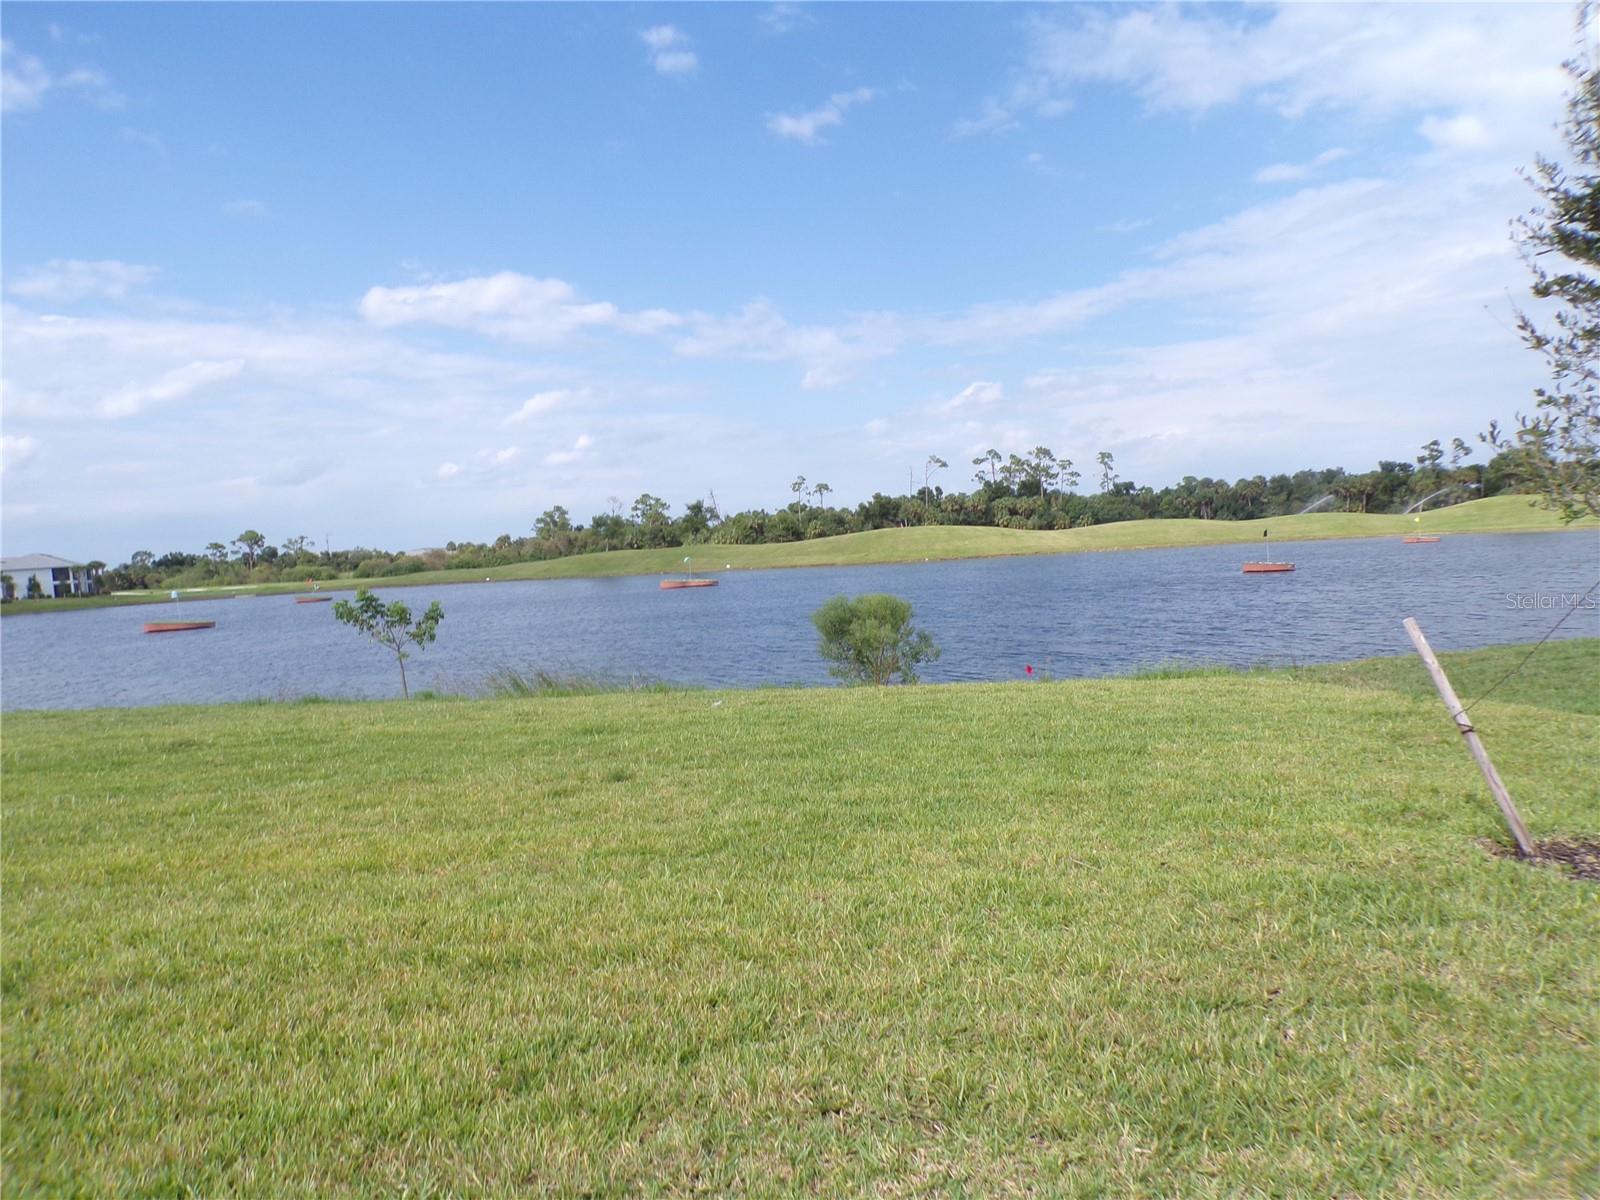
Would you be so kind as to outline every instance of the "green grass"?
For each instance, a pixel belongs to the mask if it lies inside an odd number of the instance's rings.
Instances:
[[[362,586],[378,589],[447,583],[682,573],[684,554],[691,554],[697,571],[877,564],[1004,556],[1236,544],[1260,545],[1263,527],[1278,542],[1401,535],[1419,530],[1444,534],[1550,531],[1571,528],[1593,532],[1597,523],[1587,519],[1572,526],[1563,525],[1554,513],[1534,506],[1528,497],[1508,494],[1425,513],[1421,527],[1410,516],[1320,513],[1252,521],[1144,520],[1059,531],[1031,531],[981,527],[935,526],[880,530],[794,543],[752,546],[709,545],[600,553],[487,569],[454,569],[378,579],[323,582],[322,590],[349,590]],[[3,606],[6,615],[128,603],[166,602],[168,592],[14,603]],[[198,595],[277,594],[306,590],[302,583],[286,583],[192,594]]]
[[[6,1195],[969,1195],[1562,1197],[1592,1194],[1596,1176],[1597,889],[1482,852],[1503,830],[1450,721],[1397,662],[1324,684],[1289,674],[896,689],[661,693],[532,699],[8,714],[3,745],[3,1149]],[[1473,714],[1536,837],[1600,830],[1600,721],[1528,689]],[[1594,650],[1561,645],[1534,659],[1566,698]]]
[[[626,693],[683,691],[686,687],[661,680],[643,676],[617,677],[595,674],[550,672],[542,669],[523,671],[505,667],[488,677],[485,689],[489,695],[504,698],[527,699]]]
[[[1438,657],[1462,703],[1471,706],[1492,687],[1494,702],[1525,704],[1600,717],[1600,638],[1549,641],[1535,650],[1532,644],[1497,646],[1472,651],[1440,653]],[[1293,672],[1300,679],[1372,690],[1394,691],[1441,705],[1431,681],[1414,655],[1302,667]]]
[[[1500,702],[1524,704],[1600,716],[1600,639],[1561,639],[1537,647],[1532,643],[1494,646],[1468,651],[1444,652],[1437,655],[1462,703],[1471,706],[1490,691]],[[1298,667],[1260,667],[1243,669],[1217,663],[1181,661],[1155,664],[1133,672],[1130,677],[1143,681],[1245,676],[1285,676],[1309,683],[1327,683],[1370,690],[1395,691],[1414,698],[1438,701],[1434,685],[1413,654]]]
[[[84,597],[68,597],[8,602],[0,607],[0,615],[10,616],[114,607],[171,603],[170,589],[155,589],[146,591],[116,592]],[[303,582],[283,582],[267,584],[234,585],[205,588],[180,589],[180,595],[187,599],[250,599],[258,596],[306,593],[310,591]],[[364,586],[376,587],[391,585],[392,579],[323,582],[321,591],[350,590]]]

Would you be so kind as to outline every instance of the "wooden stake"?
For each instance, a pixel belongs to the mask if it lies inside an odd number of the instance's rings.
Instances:
[[[1440,664],[1414,618],[1407,617],[1402,623],[1430,674],[1441,698],[1474,757],[1515,839],[1521,856],[1531,857],[1533,848],[1526,829],[1508,791],[1499,776]]]

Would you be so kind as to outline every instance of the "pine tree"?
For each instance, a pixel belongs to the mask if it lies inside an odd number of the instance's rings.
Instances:
[[[1600,74],[1591,45],[1597,12],[1586,2],[1578,13],[1579,56],[1565,65],[1573,86],[1562,131],[1567,148],[1566,161],[1538,156],[1527,179],[1540,198],[1535,208],[1514,222],[1513,237],[1533,277],[1532,296],[1553,305],[1542,326],[1533,314],[1518,309],[1517,324],[1524,342],[1547,361],[1551,384],[1535,390],[1535,414],[1518,418],[1518,429],[1506,438],[1493,425],[1484,439],[1512,456],[1515,471],[1569,522],[1585,515],[1600,516]]]

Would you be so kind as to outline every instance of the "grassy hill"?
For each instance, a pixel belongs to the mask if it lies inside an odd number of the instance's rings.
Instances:
[[[1526,496],[1497,496],[1427,513],[1420,525],[1409,516],[1319,513],[1246,522],[1186,520],[1144,520],[1059,531],[1032,531],[981,527],[935,526],[879,530],[800,542],[751,546],[709,545],[609,552],[494,568],[445,570],[370,580],[344,580],[322,584],[324,590],[349,590],[363,586],[387,588],[444,583],[682,573],[684,555],[691,555],[697,572],[775,568],[896,563],[968,558],[1230,544],[1259,543],[1263,527],[1278,541],[1393,536],[1421,530],[1443,534],[1550,531],[1571,528],[1595,531],[1600,525],[1590,519],[1568,527],[1553,513],[1533,506]],[[6,615],[167,600],[166,590],[89,598],[16,603],[3,606]],[[304,591],[302,582],[193,591],[185,594],[275,594]]]
[[[1395,659],[1322,680],[1290,673],[872,690],[765,691],[9,714],[3,744],[4,1162],[7,1194],[1119,1195],[1583,1196],[1595,1181],[1596,886],[1485,854],[1478,840],[1504,838],[1494,807],[1416,663]],[[1590,706],[1600,645],[1550,646],[1473,715],[1537,838],[1600,830],[1600,723]],[[1516,651],[1446,655],[1468,695]]]

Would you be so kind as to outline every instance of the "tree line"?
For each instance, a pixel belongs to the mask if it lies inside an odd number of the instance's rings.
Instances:
[[[318,550],[305,535],[274,545],[252,528],[225,543],[212,541],[202,551],[136,552],[127,563],[101,571],[100,587],[110,590],[386,577],[444,568],[485,568],[610,550],[790,542],[878,529],[919,525],[987,526],[1020,529],[1064,529],[1142,519],[1251,520],[1315,510],[1393,514],[1424,501],[1432,508],[1522,488],[1518,454],[1500,448],[1487,463],[1470,463],[1475,449],[1457,437],[1448,444],[1430,440],[1412,460],[1380,461],[1375,469],[1354,474],[1336,466],[1234,480],[1187,476],[1176,484],[1158,489],[1119,478],[1111,452],[1097,453],[1087,485],[1073,461],[1041,445],[1021,454],[990,449],[971,459],[970,490],[946,490],[954,470],[944,458],[930,454],[904,494],[877,493],[851,507],[829,504],[831,485],[798,476],[787,487],[795,499],[780,508],[721,513],[714,499],[691,499],[677,515],[663,498],[645,492],[627,506],[616,496],[586,524],[574,522],[568,508],[556,504],[539,515],[526,535],[501,534],[491,542],[462,541],[410,555],[363,547]]]

